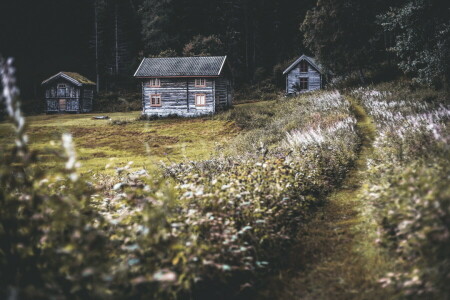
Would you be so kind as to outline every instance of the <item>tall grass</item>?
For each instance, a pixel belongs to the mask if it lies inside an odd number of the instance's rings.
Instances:
[[[369,174],[372,174],[365,197],[371,203],[381,229],[380,243],[390,249],[396,258],[398,271],[389,273],[380,281],[384,285],[395,289],[404,297],[418,299],[445,299],[449,297],[448,279],[450,275],[450,204],[450,190],[448,186],[449,172],[448,163],[450,155],[449,142],[449,134],[450,108],[447,96],[438,93],[430,94],[427,90],[425,98],[421,91],[409,92],[402,89],[383,91],[360,89],[353,91],[375,120],[378,132],[374,145],[374,157],[369,164]]]
[[[279,99],[274,106],[247,113],[254,114],[256,122],[240,120],[239,112],[230,112],[227,118],[249,129],[237,140],[230,144],[230,155],[203,162],[188,162],[180,165],[166,166],[163,172],[130,171],[130,165],[119,169],[116,177],[98,175],[87,180],[78,176],[75,144],[69,135],[63,136],[60,150],[51,154],[62,166],[51,171],[40,168],[42,153],[30,152],[27,147],[26,126],[20,110],[11,62],[2,62],[0,66],[3,83],[3,99],[16,130],[16,145],[9,154],[0,156],[0,297],[12,299],[41,299],[134,298],[170,299],[179,297],[230,298],[244,295],[256,285],[257,278],[275,269],[282,263],[283,254],[299,227],[307,221],[322,198],[342,180],[354,159],[358,141],[353,130],[342,131],[344,127],[351,126],[348,104],[337,92],[312,95],[284,101]],[[304,145],[296,136],[296,132],[307,132],[311,126],[322,143]],[[336,137],[337,131],[346,144]]]

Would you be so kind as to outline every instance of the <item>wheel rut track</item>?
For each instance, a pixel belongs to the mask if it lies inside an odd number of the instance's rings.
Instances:
[[[357,121],[357,130],[361,140],[361,144],[355,164],[340,187],[328,197],[325,205],[318,210],[312,221],[301,228],[294,246],[288,253],[290,265],[288,269],[282,271],[269,282],[264,290],[258,295],[257,299],[382,299],[391,298],[388,290],[382,290],[377,280],[385,273],[388,258],[384,250],[375,244],[376,226],[365,204],[359,195],[364,188],[364,180],[367,169],[367,160],[371,158],[373,141],[376,134],[376,130],[372,120],[357,101],[347,96]]]

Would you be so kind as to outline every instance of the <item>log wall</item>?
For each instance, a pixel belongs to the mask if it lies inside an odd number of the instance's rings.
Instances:
[[[216,108],[215,103],[215,78],[207,78],[206,83],[204,87],[195,87],[195,78],[160,78],[161,83],[159,87],[151,87],[149,84],[149,80],[145,80],[142,85],[143,101],[143,113],[147,115],[153,115],[166,116],[171,115],[192,116],[205,115],[214,113]],[[161,106],[157,107],[150,104],[150,99],[151,95],[161,95]],[[197,106],[195,103],[195,94],[204,94],[206,102],[204,106]]]

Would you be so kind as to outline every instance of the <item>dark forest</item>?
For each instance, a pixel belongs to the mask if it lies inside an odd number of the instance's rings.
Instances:
[[[228,55],[233,68],[237,84],[252,84],[270,78],[273,83],[280,85],[282,69],[294,58],[303,53],[317,57],[336,76],[345,76],[356,71],[363,77],[368,70],[378,69],[382,65],[396,66],[427,83],[440,84],[448,81],[448,26],[448,4],[444,1],[413,1],[397,0],[355,1],[309,0],[299,1],[281,0],[271,1],[167,0],[163,1],[139,0],[54,1],[50,0],[36,1],[17,0],[13,1],[2,1],[1,36],[0,52],[5,56],[14,56],[19,70],[19,77],[24,98],[38,98],[40,82],[58,71],[71,70],[85,74],[94,80],[99,74],[99,90],[134,87],[131,77],[143,56]],[[424,42],[420,46],[409,44],[407,36],[412,34]],[[414,2],[417,8],[411,16],[402,15]],[[432,56],[427,59],[433,65],[425,66],[425,55]]]

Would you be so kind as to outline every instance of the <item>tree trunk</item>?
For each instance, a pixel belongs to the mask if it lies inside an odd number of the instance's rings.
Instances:
[[[100,87],[99,65],[99,41],[98,22],[98,2],[96,1],[94,5],[95,5],[95,46],[96,74],[96,89],[97,93],[99,93]]]
[[[115,8],[115,59],[116,75],[120,74],[119,73],[119,60],[118,35],[118,4],[116,1]]]

